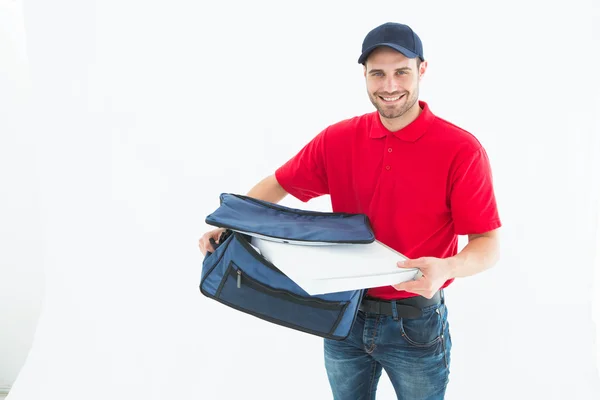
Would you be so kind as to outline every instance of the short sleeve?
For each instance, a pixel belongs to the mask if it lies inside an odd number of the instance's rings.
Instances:
[[[279,184],[283,187],[285,191],[302,201],[306,202],[311,199],[322,195],[329,194],[329,190],[326,171],[326,163],[325,156],[326,152],[325,143],[326,129],[320,133],[300,150],[297,154],[276,170],[275,176]]]
[[[494,191],[492,172],[488,156],[484,148],[480,147],[477,151],[459,161],[457,167],[452,173],[450,197],[450,205],[455,233],[461,235],[484,233],[499,228],[501,224]]]

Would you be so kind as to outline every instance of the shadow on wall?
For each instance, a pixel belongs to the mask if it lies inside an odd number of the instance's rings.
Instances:
[[[24,363],[31,347],[42,304],[44,280],[42,261],[42,240],[43,232],[40,215],[39,182],[35,154],[35,133],[29,129],[27,124],[31,103],[31,85],[25,43],[25,30],[21,1],[2,2],[0,9],[0,53],[2,57],[0,80],[0,179],[0,319],[0,396],[7,394]]]

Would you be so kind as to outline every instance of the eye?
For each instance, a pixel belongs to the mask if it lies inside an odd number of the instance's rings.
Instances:
[[[399,75],[404,75],[408,73],[404,70],[401,70],[397,72]]]
[[[383,73],[381,72],[375,72],[371,75],[376,76],[383,76]]]

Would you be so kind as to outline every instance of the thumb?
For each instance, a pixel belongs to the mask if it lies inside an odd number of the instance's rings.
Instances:
[[[425,262],[425,258],[421,257],[421,258],[412,259],[408,259],[401,261],[397,262],[397,266],[401,268],[419,268],[423,267]]]

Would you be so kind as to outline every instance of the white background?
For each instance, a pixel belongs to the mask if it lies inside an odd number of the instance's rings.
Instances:
[[[35,143],[38,135],[24,126],[25,114],[31,95],[30,72],[28,66],[22,3],[0,0],[0,399],[17,376],[31,346],[44,295],[43,245],[42,218],[39,177],[35,160]]]
[[[600,18],[598,2],[570,1],[568,7],[550,2],[377,2],[208,2],[111,0],[33,1],[1,3],[20,23],[3,26],[4,43],[18,43],[0,48],[6,88],[0,93],[3,109],[0,215],[2,223],[0,354],[23,354],[42,298],[43,307],[32,348],[8,398],[12,400],[32,399],[324,399],[331,398],[323,364],[322,340],[240,314],[200,295],[198,287],[202,261],[196,241],[208,229],[203,218],[217,207],[221,192],[244,193],[289,158],[328,124],[373,110],[367,96],[358,57],[363,36],[373,27],[388,20],[409,23],[421,37],[429,67],[420,91],[434,113],[474,133],[490,154],[502,221],[502,259],[492,271],[453,283],[447,294],[454,347],[447,399],[598,399],[598,385],[598,307],[597,236],[599,194],[598,31],[592,24]],[[329,211],[327,197],[304,204],[288,196],[283,205]],[[0,361],[0,378],[10,385],[16,375],[17,361]],[[395,398],[385,375],[380,382],[379,399]]]

